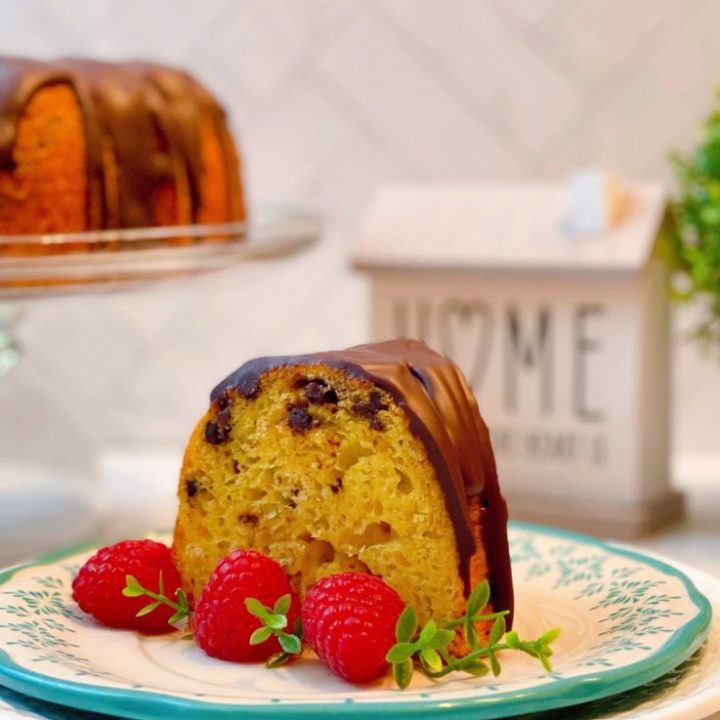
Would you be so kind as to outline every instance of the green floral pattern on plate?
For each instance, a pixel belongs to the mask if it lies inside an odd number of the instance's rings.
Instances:
[[[503,660],[504,674],[498,679],[451,678],[436,684],[420,678],[404,693],[383,682],[370,688],[355,688],[344,684],[315,662],[305,662],[273,672],[254,666],[237,666],[208,659],[190,643],[174,638],[148,638],[102,628],[81,614],[71,599],[71,579],[88,551],[67,554],[8,572],[0,580],[0,681],[10,688],[84,709],[144,718],[181,706],[187,718],[233,715],[241,705],[244,717],[315,717],[330,706],[336,715],[406,715],[436,711],[444,717],[501,717],[531,710],[546,710],[622,692],[654,679],[684,662],[701,644],[709,628],[710,606],[682,573],[654,559],[573,534],[525,525],[514,525],[510,537],[518,607],[517,624],[521,634],[535,635],[556,624],[563,628],[551,674],[539,673],[536,666],[510,654]]]

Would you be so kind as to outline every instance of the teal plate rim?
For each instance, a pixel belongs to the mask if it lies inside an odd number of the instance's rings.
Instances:
[[[152,720],[170,715],[185,720],[206,720],[211,717],[226,718],[242,716],[244,720],[284,717],[303,720],[317,720],[318,715],[326,714],[335,717],[361,717],[389,715],[402,718],[455,717],[488,720],[557,709],[600,699],[627,691],[657,679],[685,661],[701,647],[709,632],[712,610],[710,602],[681,570],[653,556],[583,534],[536,524],[512,521],[510,527],[597,547],[607,552],[632,559],[681,580],[698,613],[685,623],[655,652],[643,659],[624,667],[601,670],[570,678],[557,679],[552,684],[535,689],[501,692],[475,699],[443,700],[441,695],[420,701],[395,702],[285,703],[262,705],[225,704],[178,697],[140,690],[94,686],[73,681],[56,679],[16,664],[4,650],[0,649],[0,684],[21,694],[76,709],[118,716],[135,720]],[[91,543],[50,553],[0,572],[0,585],[4,584],[19,571],[36,565],[52,563],[97,545]]]

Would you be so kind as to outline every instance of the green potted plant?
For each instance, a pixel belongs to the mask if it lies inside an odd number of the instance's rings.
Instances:
[[[720,94],[715,106],[703,125],[700,142],[695,149],[686,154],[676,153],[672,156],[679,192],[670,205],[670,220],[667,224],[666,245],[670,266],[674,270],[672,290],[674,297],[681,300],[700,299],[704,306],[703,314],[694,331],[695,336],[709,346],[720,348]]]

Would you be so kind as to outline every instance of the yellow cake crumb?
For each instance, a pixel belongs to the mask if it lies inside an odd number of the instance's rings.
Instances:
[[[219,414],[214,406],[195,428],[186,453],[179,486],[180,507],[173,550],[188,592],[197,597],[219,559],[236,548],[253,548],[275,558],[284,568],[301,597],[320,576],[350,570],[369,572],[380,576],[398,591],[403,600],[417,609],[420,619],[452,617],[463,610],[466,592],[458,571],[459,560],[452,526],[441,489],[422,442],[411,432],[406,414],[389,395],[368,382],[323,365],[279,368],[264,373],[258,395],[250,400],[231,389],[227,441],[213,444],[206,441],[206,426]],[[332,387],[338,401],[307,404],[300,386],[309,378]],[[303,431],[291,428],[288,415],[296,407],[309,414],[312,426]],[[370,419],[356,412],[373,392],[382,409]]]

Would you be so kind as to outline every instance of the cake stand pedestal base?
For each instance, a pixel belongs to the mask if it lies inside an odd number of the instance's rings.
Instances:
[[[92,444],[64,407],[57,404],[38,387],[37,379],[25,362],[20,362],[21,354],[15,338],[16,327],[24,313],[23,305],[0,304],[0,567],[56,547],[79,542],[95,533],[101,519],[98,492],[98,479]]]

